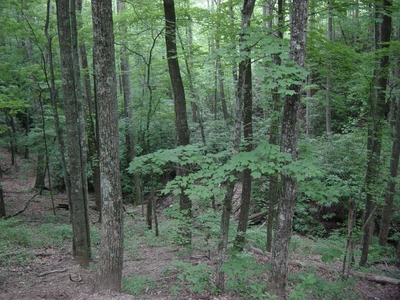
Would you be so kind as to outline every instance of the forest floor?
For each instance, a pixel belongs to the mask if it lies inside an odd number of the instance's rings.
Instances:
[[[204,266],[205,274],[212,274],[216,256],[216,243],[207,244],[209,248],[200,243],[190,251],[177,246],[167,240],[154,237],[152,232],[147,231],[143,220],[141,207],[126,206],[125,225],[124,293],[104,292],[96,292],[95,284],[97,259],[96,252],[99,246],[99,232],[98,213],[94,210],[90,210],[91,223],[93,230],[93,260],[89,269],[81,269],[71,256],[69,211],[57,208],[55,216],[53,212],[52,198],[48,191],[39,196],[33,188],[35,179],[32,163],[18,158],[15,167],[10,164],[10,155],[5,149],[0,149],[0,166],[3,171],[1,182],[3,189],[7,215],[12,215],[26,208],[23,213],[14,218],[20,220],[9,236],[0,241],[0,299],[87,299],[250,299],[248,295],[243,296],[243,292],[233,291],[224,294],[212,295],[209,286],[201,286],[198,293],[187,285],[190,280],[204,280],[203,276],[190,273],[190,266]],[[349,293],[346,299],[372,299],[389,300],[400,299],[400,285],[382,284],[364,279],[356,278],[351,289],[354,294]],[[337,262],[336,266],[316,267],[310,279],[325,278],[327,282],[339,280],[341,264]],[[321,265],[321,254],[291,251],[290,261],[299,261],[305,265]],[[399,278],[399,270],[384,261],[373,266],[377,273],[385,276]],[[258,252],[249,250],[249,254],[261,265],[268,263],[269,257]],[[55,206],[67,203],[66,194],[58,193],[53,196]],[[300,264],[293,263],[289,265],[291,274],[302,272]],[[336,299],[327,295],[291,299]],[[159,218],[160,224],[167,221],[168,217],[160,213]],[[296,281],[290,283],[290,289],[296,290]],[[169,228],[163,228],[160,234],[167,234]],[[312,289],[315,282],[312,279],[308,288]],[[8,237],[12,244],[3,244]],[[181,277],[183,268],[186,272],[185,278]],[[38,233],[28,235],[27,231]],[[301,242],[302,237],[295,237]],[[267,299],[259,295],[259,299]]]

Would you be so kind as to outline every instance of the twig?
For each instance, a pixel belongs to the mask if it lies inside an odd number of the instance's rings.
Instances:
[[[12,215],[6,216],[5,219],[8,219],[16,216],[23,213],[27,208],[29,204],[38,194],[37,192],[36,194],[31,197],[28,201],[23,209]]]
[[[58,273],[62,273],[67,271],[68,269],[66,268],[64,269],[56,270],[48,271],[37,274],[38,277],[42,277],[50,274]]]

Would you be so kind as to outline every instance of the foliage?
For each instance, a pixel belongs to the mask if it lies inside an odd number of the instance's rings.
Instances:
[[[323,279],[315,274],[315,270],[310,269],[308,273],[301,273],[293,274],[289,275],[289,282],[297,283],[294,290],[290,294],[288,299],[293,300],[320,299],[359,299],[358,295],[353,291],[353,287],[355,283],[355,280],[344,281],[340,280],[336,280],[332,282]]]
[[[194,293],[198,293],[199,294],[204,293],[208,291],[211,285],[211,277],[212,269],[209,268],[206,263],[200,263],[195,265],[181,261],[174,261],[173,264],[178,269],[180,273],[177,277],[179,280],[178,286],[172,288],[176,291],[180,289],[187,288]]]
[[[137,275],[139,276],[134,276],[126,278],[123,278],[123,291],[129,294],[136,295],[141,295],[145,290],[154,285],[156,283],[149,278],[143,275]]]
[[[327,138],[309,139],[303,141],[300,145],[301,152],[300,159],[313,165],[318,167],[318,172],[313,173],[317,175],[299,182],[299,196],[296,205],[294,224],[295,230],[302,234],[309,234],[313,236],[324,236],[328,233],[323,225],[326,222],[344,222],[347,217],[347,209],[350,201],[356,202],[356,210],[359,211],[363,208],[363,202],[359,199],[363,195],[364,177],[364,171],[366,164],[366,146],[364,133],[360,131],[355,131],[346,135],[332,135]]]
[[[240,292],[245,299],[265,299],[267,298],[274,299],[274,297],[268,294],[266,290],[266,285],[262,278],[265,277],[265,271],[269,270],[269,265],[264,266],[259,263],[251,256],[245,253],[238,253],[231,256],[231,258],[225,262],[222,268],[223,271],[228,277],[226,284],[227,290],[234,292]]]

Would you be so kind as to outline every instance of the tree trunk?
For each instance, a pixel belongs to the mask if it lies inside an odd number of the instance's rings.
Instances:
[[[221,59],[220,55],[217,55],[216,60],[216,68],[218,81],[219,95],[221,102],[221,104],[223,115],[225,122],[228,122],[229,117],[226,100],[224,85],[224,74],[221,63]],[[220,48],[220,41],[218,37],[216,37],[215,42],[215,46],[216,52],[218,52]],[[220,9],[221,3],[221,0],[216,0],[217,11],[221,10]],[[220,27],[220,23],[218,21],[217,24],[217,28],[216,30],[218,31]]]
[[[85,134],[85,126],[83,121],[82,98],[79,77],[79,68],[77,60],[78,55],[76,41],[76,24],[74,4],[74,0],[68,1],[56,0],[57,12],[57,20],[60,49],[62,80],[67,133],[67,144],[70,167],[70,174],[74,175],[70,177],[71,187],[71,210],[73,234],[73,256],[83,268],[89,266],[90,250],[90,240],[89,225],[87,205],[87,188],[86,165],[86,150],[84,138]]]
[[[101,184],[102,215],[101,242],[99,260],[97,287],[102,290],[109,289],[120,293],[122,286],[123,248],[123,213],[119,164],[119,142],[118,119],[117,80],[116,75],[112,7],[112,0],[92,0],[93,42],[93,55],[95,74],[96,95],[98,107],[99,147],[100,147],[99,160]]]
[[[399,268],[400,270],[400,239],[398,242],[397,250],[396,259],[396,263],[395,263],[398,269]]]
[[[3,188],[0,183],[0,219],[6,216],[5,203],[4,204]]]
[[[247,56],[239,65],[239,77],[237,89],[237,96],[240,97],[243,104],[243,129],[244,139],[246,143],[246,151],[249,152],[253,150],[253,143],[252,108],[252,80],[251,59]],[[242,252],[245,241],[245,234],[247,230],[252,187],[251,169],[246,169],[242,172],[243,180],[241,202],[238,226],[237,229],[237,235],[235,239],[235,248]],[[242,11],[242,24],[241,29],[243,31],[250,26],[250,22],[253,11],[254,10],[255,0],[245,0]],[[240,39],[242,43],[245,39],[246,34],[242,33]],[[246,47],[240,50],[247,53],[251,50]]]
[[[399,99],[397,109],[397,115],[396,119],[394,140],[393,140],[391,157],[390,164],[390,173],[389,178],[387,184],[385,198],[385,205],[383,209],[381,221],[380,225],[379,238],[379,245],[385,246],[387,242],[392,212],[394,200],[394,196],[396,191],[396,181],[398,169],[400,152],[400,97]]]
[[[130,66],[129,56],[126,52],[126,49],[123,45],[120,50],[121,54],[121,62],[120,62],[122,77],[122,86],[124,102],[124,106],[125,128],[126,160],[127,167],[131,161],[133,161],[136,156],[135,145],[135,132],[133,110],[132,106]],[[141,198],[140,175],[137,173],[133,174],[133,178],[135,189],[135,199],[134,203],[138,204],[141,202]],[[125,0],[118,0],[118,13],[122,12],[125,8]],[[150,85],[150,76],[149,74],[147,86],[152,94],[152,88]],[[127,30],[125,26],[121,26],[121,31],[125,34]],[[149,58],[149,63],[151,63],[151,58]],[[148,65],[148,73],[149,71],[150,65]],[[152,54],[150,51],[150,57]]]
[[[229,235],[229,230],[230,218],[232,210],[232,201],[235,190],[235,186],[236,180],[227,182],[227,190],[223,202],[223,206],[221,220],[221,231],[216,264],[216,285],[217,289],[223,292],[225,288],[224,281],[225,274],[222,270],[222,267],[226,259],[226,254]],[[245,90],[244,88],[246,83],[250,81],[246,81],[247,67],[245,60],[241,63],[243,73],[242,71],[238,79],[236,93],[236,101],[234,115],[234,124],[232,146],[232,156],[237,155],[240,150],[241,132],[243,113],[243,102]],[[248,27],[254,6],[255,0],[251,0],[249,1],[245,0],[243,5],[242,14],[242,29]],[[244,32],[239,38],[243,41]],[[234,173],[235,177],[238,175]],[[247,214],[247,221],[248,219],[248,212]]]
[[[174,0],[164,0],[164,9],[166,24],[166,29],[165,36],[168,65],[174,98],[175,123],[177,138],[177,146],[189,145],[189,130],[187,121],[186,106],[185,92],[180,72],[179,62],[177,57],[176,36],[176,21]],[[192,208],[192,202],[182,189],[180,196],[180,209],[182,216],[183,223],[181,227],[182,244],[191,244],[191,230]],[[187,176],[187,171],[179,166],[177,168],[177,175],[182,176]]]
[[[285,289],[287,282],[288,269],[287,265],[288,253],[292,229],[292,223],[298,187],[296,179],[285,172],[281,172],[281,179],[282,187],[278,210],[277,226],[272,250],[271,273],[269,280],[268,290],[270,294],[275,294],[281,298],[285,298]],[[293,85],[289,88],[294,91],[294,95],[287,95],[284,104],[282,120],[281,145],[281,151],[290,154],[294,162],[296,160],[297,132],[297,117],[298,111],[301,101],[301,84]],[[306,35],[308,4],[308,0],[294,0],[292,4],[290,40],[290,58],[301,67],[304,67],[306,50]]]
[[[332,133],[331,124],[331,78],[329,75],[326,79],[326,104],[325,108],[326,130],[326,134],[329,135]],[[329,4],[328,19],[328,41],[333,41],[333,21],[332,14],[333,4],[334,0],[330,0],[328,6]],[[328,68],[328,74],[332,74],[331,73],[331,64],[330,59],[329,57]]]
[[[376,205],[374,201],[376,194],[374,190],[380,176],[380,161],[382,141],[382,137],[385,121],[385,117],[388,112],[386,101],[386,90],[389,73],[388,71],[389,59],[389,55],[383,55],[380,60],[379,69],[374,72],[378,74],[377,83],[376,100],[371,94],[371,99],[370,124],[369,128],[367,149],[368,153],[367,164],[367,170],[365,182],[366,190],[365,209],[363,231],[362,252],[359,265],[364,267],[367,262],[369,247],[372,238],[375,221],[374,213]],[[382,6],[376,2],[377,17],[381,17],[383,20],[381,24],[377,23],[375,27],[376,33],[376,49],[383,49],[389,47],[391,28],[390,2],[386,0],[383,0]],[[381,9],[387,13],[381,15]]]
[[[92,171],[93,181],[95,196],[95,201],[96,207],[99,212],[99,222],[101,222],[101,208],[100,185],[100,181],[98,161],[98,141],[96,136],[95,123],[93,117],[95,114],[95,110],[93,108],[90,77],[88,68],[89,68],[87,57],[86,48],[84,41],[80,41],[78,49],[79,50],[80,66],[82,71],[83,81],[83,93],[86,105],[86,121],[87,119],[86,128],[87,137],[88,153],[88,158]],[[81,15],[82,11],[82,0],[76,0],[76,9]],[[82,25],[81,22],[78,22],[79,29]]]
[[[43,154],[39,153],[37,156],[36,172],[34,188],[39,190],[39,194],[41,194],[43,189],[45,185],[45,178],[46,170],[45,161],[45,157]]]
[[[189,54],[185,55],[184,59],[185,61],[186,70],[189,83],[189,87],[190,93],[195,100],[196,98],[196,101],[191,101],[192,113],[192,121],[194,122],[198,122],[199,124],[202,141],[203,145],[206,145],[206,141],[205,136],[203,121],[201,113],[197,103],[200,103],[200,97],[197,91],[195,90],[193,82],[193,78],[191,70],[192,67],[193,69],[193,65],[190,61],[190,57],[192,56],[191,51],[189,48]],[[189,43],[189,47],[191,47],[192,39],[191,32],[191,28],[189,24],[189,38],[188,36]],[[181,45],[183,52],[185,52],[184,45],[179,35],[178,35]]]
[[[50,91],[50,96],[52,107],[53,114],[53,118],[55,123],[56,134],[58,142],[63,173],[65,187],[69,204],[70,210],[72,210],[71,199],[70,186],[70,182],[68,174],[67,165],[65,157],[65,145],[63,135],[63,131],[60,125],[58,110],[58,96],[55,83],[55,79],[53,59],[52,42],[52,37],[48,32],[50,20],[50,13],[51,7],[50,0],[47,0],[47,10],[46,15],[45,30],[44,28],[47,43],[46,44],[47,54],[48,58],[46,59],[43,55],[42,60],[44,64],[48,59],[48,66],[49,70],[50,80],[46,77],[47,85]],[[70,212],[70,218],[72,222],[72,212]]]
[[[278,190],[278,173],[274,172],[276,173],[269,176],[268,210],[267,225],[267,230],[266,251],[271,252],[272,248],[273,230],[274,224],[274,220],[276,216],[276,207],[278,200],[279,195]],[[272,145],[278,145],[279,141],[279,127],[280,115],[282,106],[280,94],[278,92],[278,88],[274,88],[272,91],[272,111],[270,128],[269,137],[269,143]],[[284,0],[278,0],[278,27],[281,28],[284,26],[284,12],[283,10]],[[278,53],[273,55],[274,62],[277,66],[281,65],[281,61],[280,54]],[[283,39],[283,34],[281,30],[277,30],[277,38]],[[272,21],[270,25],[270,30],[272,30]],[[273,5],[270,12],[272,15],[273,9]]]
[[[389,174],[389,178],[387,184],[385,196],[385,204],[383,209],[381,222],[380,226],[379,237],[379,244],[383,246],[386,245],[389,232],[390,220],[392,213],[396,184],[396,180],[398,169],[399,160],[400,154],[400,97],[397,95],[397,113],[395,122],[393,127],[392,123],[389,118],[389,128],[391,135],[390,135],[393,140],[390,164]],[[400,71],[400,59],[397,58],[395,73],[395,77],[399,79]],[[392,106],[396,107],[395,106],[396,101],[396,97],[393,97],[391,107],[391,110],[396,111]],[[397,32],[398,41],[400,39],[400,27],[398,27]]]
[[[216,277],[215,281],[216,287],[219,291],[224,292],[225,288],[224,284],[225,280],[225,274],[222,270],[222,267],[226,260],[226,254],[228,242],[229,234],[229,229],[230,219],[232,211],[232,201],[234,193],[235,182],[229,182],[227,186],[227,191],[224,198],[223,203],[221,219],[220,234],[216,264]]]

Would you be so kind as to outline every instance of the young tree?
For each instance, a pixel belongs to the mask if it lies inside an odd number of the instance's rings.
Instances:
[[[298,187],[296,178],[284,171],[281,174],[281,194],[278,207],[277,227],[276,228],[272,251],[271,272],[268,285],[269,293],[278,295],[280,297],[285,298],[285,289],[287,282],[288,269],[287,265],[289,245],[292,231],[292,223],[297,195]],[[297,159],[296,150],[298,136],[297,129],[297,117],[298,111],[301,101],[301,89],[302,85],[299,78],[298,83],[290,85],[290,89],[293,93],[286,96],[283,110],[281,136],[281,152],[287,153],[291,156],[293,161]],[[290,59],[302,68],[305,64],[306,46],[306,36],[308,5],[308,0],[294,0],[292,3],[292,9],[290,23]]]
[[[173,92],[174,101],[175,121],[177,140],[177,146],[189,145],[189,131],[187,119],[185,92],[180,71],[177,55],[176,36],[176,20],[174,0],[164,0],[165,28],[165,36],[168,65]],[[191,201],[185,193],[181,190],[180,197],[180,210],[183,216],[184,222],[181,229],[182,237],[182,244],[191,244],[191,233],[190,226],[192,215],[192,205]],[[177,175],[183,176],[187,175],[187,171],[179,166],[177,168]]]
[[[76,38],[76,24],[74,4],[74,0],[68,1],[56,0],[57,12],[57,19],[61,61],[61,67],[66,118],[67,138],[67,145],[70,168],[71,200],[71,210],[73,233],[73,255],[82,267],[86,267],[89,265],[90,251],[90,238],[87,199],[86,155],[85,136],[85,125],[83,121],[82,97],[80,85],[79,71]]]
[[[108,289],[121,292],[122,284],[123,250],[123,215],[121,187],[119,168],[119,142],[118,119],[117,82],[116,74],[112,9],[112,0],[92,0],[93,39],[93,54],[95,77],[96,94],[98,105],[99,149],[100,148],[99,158],[102,210],[101,242],[99,268],[97,285],[99,289]]]
[[[220,235],[218,247],[218,255],[216,265],[216,286],[220,291],[224,291],[225,287],[225,275],[222,269],[222,267],[225,261],[229,235],[229,227],[232,208],[232,201],[235,190],[235,180],[231,180],[227,182],[226,192],[224,196],[221,218]],[[247,56],[240,64],[239,71],[240,69],[236,90],[236,100],[234,118],[234,125],[232,145],[232,156],[237,155],[240,149],[241,133],[243,109],[243,99],[249,90],[245,88],[245,85],[251,83],[251,79],[246,80],[246,76],[251,75],[248,71],[248,64],[250,64],[250,60]],[[245,29],[249,26],[251,17],[254,9],[255,0],[245,0],[242,9],[242,21],[241,28]],[[245,34],[243,30],[240,36],[240,41],[243,42]]]

